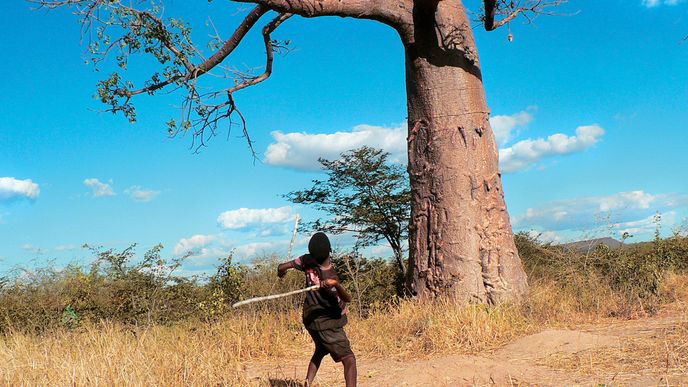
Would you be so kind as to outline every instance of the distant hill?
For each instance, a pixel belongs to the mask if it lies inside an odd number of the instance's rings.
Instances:
[[[579,241],[563,244],[559,245],[568,250],[586,253],[591,251],[595,249],[598,245],[603,245],[609,248],[613,249],[621,247],[623,243],[613,238],[609,237],[604,237],[606,238],[601,238]]]

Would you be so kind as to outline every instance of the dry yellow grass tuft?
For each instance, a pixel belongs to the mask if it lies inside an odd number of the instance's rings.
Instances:
[[[241,380],[240,365],[241,342],[212,328],[193,331],[181,328],[153,328],[148,330],[132,331],[109,323],[89,327],[79,332],[55,332],[51,335],[40,337],[15,334],[6,337],[0,344],[0,380],[6,385],[179,385],[212,383],[235,384]]]
[[[672,309],[682,311],[688,313],[688,274],[667,273],[662,283],[660,292],[666,304],[671,304]]]
[[[478,305],[457,306],[447,299],[433,302],[418,303],[414,302],[402,302],[399,306],[387,311],[375,313],[365,320],[353,320],[347,329],[357,350],[369,356],[408,358],[443,353],[473,353],[496,348],[513,339],[535,329],[526,319],[519,307],[505,306],[490,308]]]

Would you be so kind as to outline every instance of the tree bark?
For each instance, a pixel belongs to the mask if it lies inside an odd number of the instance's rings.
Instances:
[[[413,23],[398,29],[405,47],[408,108],[408,150],[412,197],[412,214],[409,243],[411,261],[408,269],[407,286],[413,295],[422,298],[448,294],[463,301],[494,304],[506,301],[516,301],[524,296],[527,290],[527,280],[515,244],[503,194],[496,142],[491,128],[476,46],[469,20],[461,0],[416,0],[413,9]]]
[[[403,279],[407,276],[407,270],[406,266],[404,262],[403,252],[400,247],[395,246],[393,249],[393,253],[396,261],[399,268],[399,271]]]

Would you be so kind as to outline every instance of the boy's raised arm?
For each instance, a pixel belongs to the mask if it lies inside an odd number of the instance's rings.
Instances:
[[[278,265],[277,276],[280,278],[284,277],[284,276],[289,269],[295,269],[296,267],[294,260],[292,260],[280,264]]]

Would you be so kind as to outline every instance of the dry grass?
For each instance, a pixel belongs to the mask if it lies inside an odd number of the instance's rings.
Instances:
[[[598,376],[604,375],[617,381],[622,381],[629,376],[649,374],[662,375],[668,378],[688,375],[688,275],[680,275],[668,273],[662,284],[661,294],[666,302],[659,314],[678,316],[675,321],[669,320],[670,324],[655,325],[652,320],[643,321],[642,325],[635,322],[623,322],[615,321],[610,324],[600,324],[610,326],[607,330],[615,331],[619,336],[618,343],[612,346],[591,349],[569,354],[557,353],[542,360],[540,364],[559,370],[574,372],[585,375]],[[600,326],[587,324],[587,328],[592,328],[602,332],[605,328]],[[624,327],[631,332],[624,332]]]
[[[520,308],[507,306],[492,308],[476,305],[458,307],[450,301],[438,301],[433,303],[420,303],[404,302],[399,306],[388,311],[375,313],[365,320],[352,322],[347,330],[358,351],[368,356],[392,357],[402,359],[419,357],[442,353],[468,354],[496,348],[513,339],[534,330],[533,326],[527,321]]]
[[[59,330],[41,335],[28,335],[13,331],[0,338],[0,383],[8,385],[249,385],[258,381],[245,380],[242,364],[251,361],[290,358],[308,358],[312,344],[300,323],[300,311],[277,312],[267,309],[253,309],[230,315],[216,323],[192,323],[146,328],[128,328],[122,325],[108,323],[88,325],[74,330]],[[474,305],[458,306],[448,301],[422,303],[404,302],[397,306],[372,312],[368,318],[362,320],[352,316],[347,330],[358,356],[367,358],[392,357],[407,359],[442,354],[469,354],[492,350],[521,336],[538,331],[548,326],[595,321],[595,313],[583,310],[577,296],[555,288],[551,284],[542,283],[533,285],[530,300],[523,306],[503,306],[492,308]],[[621,371],[652,367],[663,367],[678,372],[686,372],[688,365],[688,319],[675,329],[669,329],[652,338],[630,338],[617,348],[611,348],[548,359],[548,365],[590,373],[610,370],[613,364]],[[666,298],[670,301],[688,300],[687,276],[667,278]],[[607,320],[607,316],[598,316],[597,320]]]
[[[241,380],[240,365],[241,343],[212,329],[201,330],[194,332],[180,328],[156,328],[138,332],[126,330],[118,326],[104,324],[90,327],[80,332],[62,332],[43,337],[15,334],[8,337],[0,344],[0,358],[3,364],[0,368],[0,380],[7,385],[173,385],[217,383],[234,385]]]
[[[301,329],[299,311],[278,315],[254,311],[237,315],[213,324],[192,324],[131,330],[115,324],[91,325],[77,331],[58,331],[40,336],[12,333],[0,340],[0,381],[5,384],[54,385],[76,384],[81,385],[245,385],[250,382],[243,379],[241,363],[249,360],[274,359],[297,356],[307,358],[311,350],[310,336]],[[354,317],[347,329],[358,354],[369,357],[393,355],[400,358],[451,352],[474,352],[496,347],[528,331],[529,327],[517,308],[506,307],[493,309],[478,306],[458,307],[447,302],[425,304],[406,302],[389,311],[374,313],[369,319],[359,320]]]
[[[688,274],[682,274],[668,273],[663,282],[660,292],[665,303],[665,304],[670,305],[672,310],[688,314]]]
[[[688,313],[676,325],[651,330],[645,335],[640,335],[633,337],[621,337],[617,345],[587,350],[571,354],[555,354],[543,360],[541,364],[555,369],[575,372],[587,375],[612,375],[621,380],[627,375],[649,374],[660,374],[670,376],[688,375]]]

